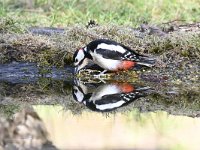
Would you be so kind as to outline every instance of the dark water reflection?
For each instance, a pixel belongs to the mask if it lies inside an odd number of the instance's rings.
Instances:
[[[32,148],[75,149],[102,149],[125,148],[129,149],[133,148],[142,149],[199,149],[200,121],[199,117],[200,113],[200,101],[199,86],[190,86],[173,84],[166,82],[156,82],[160,80],[136,80],[132,82],[120,81],[104,81],[100,80],[96,81],[84,82],[78,79],[74,79],[71,73],[72,71],[70,67],[65,70],[53,68],[43,69],[34,64],[25,64],[15,63],[8,66],[4,65],[0,66],[0,141],[0,148]],[[27,104],[31,111],[27,110]]]
[[[91,110],[96,111],[105,112],[112,111],[120,107],[125,106],[133,102],[141,97],[145,97],[150,89],[150,87],[142,87],[140,86],[138,87],[133,84],[124,82],[120,82],[100,83],[88,83],[84,84],[83,82],[76,80],[75,79],[75,83],[73,86],[72,95],[73,93],[73,98],[77,101],[84,104],[85,106]]]

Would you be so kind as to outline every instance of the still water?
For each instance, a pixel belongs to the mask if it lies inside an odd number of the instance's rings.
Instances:
[[[32,148],[41,149],[77,149],[172,149],[200,149],[199,143],[200,141],[200,113],[199,84],[188,85],[174,84],[158,79],[151,81],[143,79],[137,79],[133,81],[119,81],[111,80],[107,81],[100,79],[91,80],[88,82],[75,78],[70,73],[70,68],[64,70],[59,70],[54,67],[51,71],[41,75],[41,71],[44,72],[40,67],[39,70],[35,64],[11,64],[8,66],[2,65],[0,68],[0,149],[28,149]]]
[[[183,116],[179,116],[171,115],[163,111],[151,112],[145,113],[141,113],[136,110],[133,110],[129,112],[110,114],[109,115],[95,112],[91,112],[85,111],[78,115],[74,115],[71,111],[67,111],[63,110],[62,106],[47,106],[42,105],[38,106],[34,106],[34,110],[37,112],[44,122],[47,129],[49,133],[49,137],[52,142],[59,148],[64,149],[79,149],[83,148],[88,149],[109,149],[113,148],[134,149],[132,148],[141,149],[199,149],[200,125],[200,119]]]

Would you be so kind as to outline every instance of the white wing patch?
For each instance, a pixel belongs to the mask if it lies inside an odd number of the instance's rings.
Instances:
[[[126,51],[122,46],[118,45],[114,45],[102,43],[98,45],[97,48],[98,49],[104,49],[112,51],[116,51],[121,53],[125,53]]]
[[[119,107],[125,103],[126,102],[122,100],[120,101],[119,101],[115,103],[108,104],[100,105],[96,105],[96,108],[100,110],[112,109],[118,107]]]

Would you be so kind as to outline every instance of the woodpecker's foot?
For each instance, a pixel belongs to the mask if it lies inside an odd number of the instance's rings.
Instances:
[[[106,70],[103,71],[96,75],[93,76],[96,78],[102,78],[103,76],[103,78],[107,76],[106,72],[108,71]]]
[[[106,70],[103,71],[99,74],[102,75],[106,75],[104,74],[108,71]]]
[[[98,81],[100,80],[102,82],[106,82],[101,80],[102,79],[110,79],[108,78],[112,75],[111,74],[107,74],[107,70],[100,71],[98,70],[85,69],[81,69],[83,70],[80,70],[78,75],[75,77],[79,78],[86,79],[86,80],[94,78],[92,79],[94,80],[98,80]]]
[[[86,78],[91,77],[95,75],[97,75],[101,73],[101,71],[88,69],[83,69],[81,70],[80,70],[78,75],[80,76],[78,77],[82,77]]]

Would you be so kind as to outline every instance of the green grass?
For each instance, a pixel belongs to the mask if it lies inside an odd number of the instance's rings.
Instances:
[[[90,20],[96,20],[100,24],[104,24],[111,23],[119,25],[124,25],[135,26],[139,25],[144,22],[148,22],[152,24],[157,24],[173,20],[185,20],[185,22],[192,22],[199,21],[200,11],[200,1],[198,0],[138,0],[98,0],[36,0],[38,1],[30,0],[29,1],[23,0],[0,0],[0,17],[9,17],[14,18],[27,25],[48,26],[67,27],[65,26],[76,24],[86,24]]]

